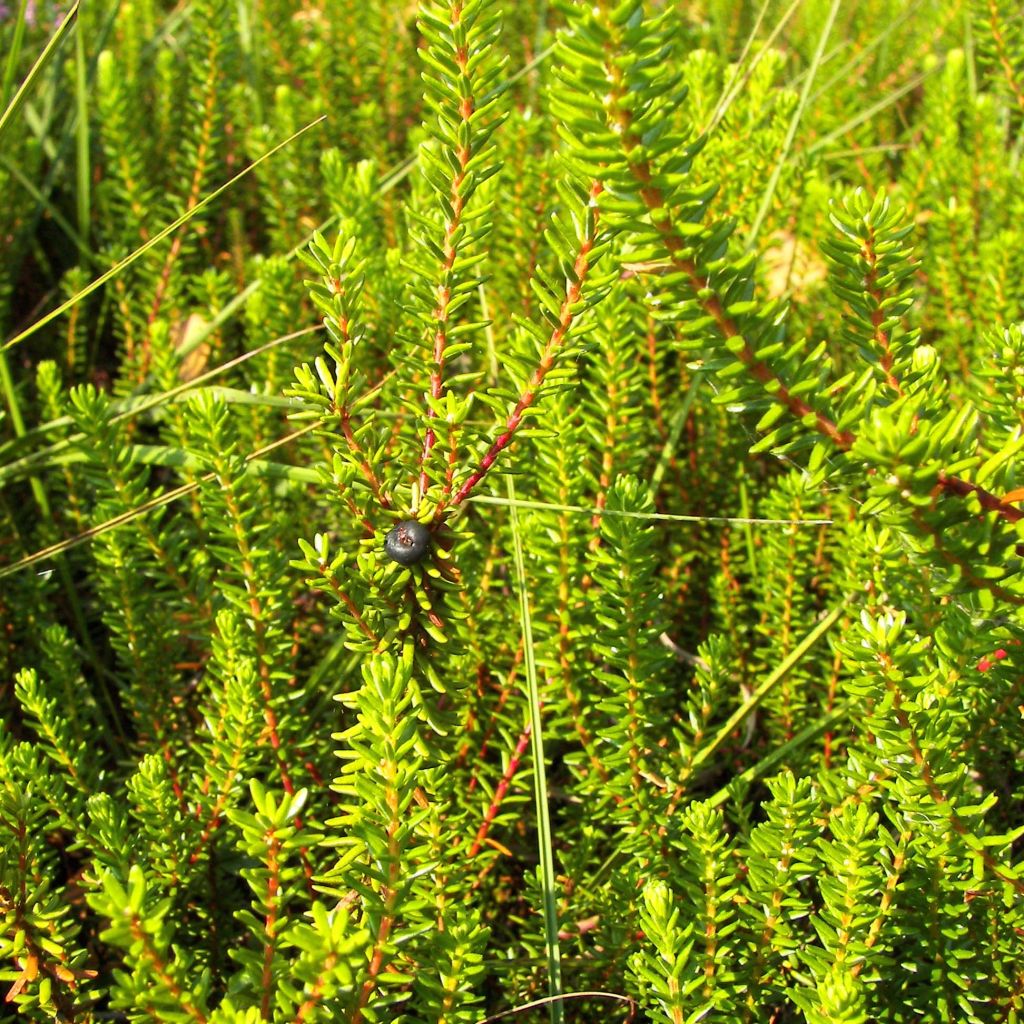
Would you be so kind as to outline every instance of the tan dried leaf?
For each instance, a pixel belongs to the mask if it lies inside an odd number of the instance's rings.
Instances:
[[[787,231],[775,235],[772,240],[773,244],[762,254],[769,297],[773,299],[786,295],[798,300],[805,300],[824,282],[828,274],[827,264],[815,248]]]
[[[174,345],[176,350],[182,354],[179,370],[179,377],[184,383],[193,380],[204,372],[207,367],[212,347],[205,341],[195,344],[193,340],[207,330],[208,322],[199,314],[193,312],[177,329]]]

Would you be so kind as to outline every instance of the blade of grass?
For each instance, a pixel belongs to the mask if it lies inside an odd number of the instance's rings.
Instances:
[[[707,746],[698,751],[690,766],[691,773],[715,754],[734,732],[744,719],[756,709],[770,692],[781,682],[810,649],[836,624],[845,609],[846,600],[834,608],[813,628],[737,710],[733,713]]]
[[[28,0],[20,0],[19,9],[15,17],[13,36],[5,64],[2,82],[0,86],[0,107],[6,107],[10,98],[13,83],[21,53],[25,33],[26,17]]]
[[[0,154],[0,162],[16,182],[35,200],[38,205],[67,236],[75,245],[84,260],[92,262],[94,258],[86,249],[85,243],[73,225],[68,221],[59,207],[48,199],[44,191],[26,176],[20,167],[5,154]]]
[[[746,785],[766,776],[778,765],[785,764],[789,756],[815,739],[848,715],[852,702],[847,701],[841,704],[801,730],[790,739],[733,779],[730,784],[722,788],[706,801],[711,807],[717,807],[729,799],[733,786],[737,784]]]
[[[855,158],[874,153],[892,153],[906,151],[912,148],[909,143],[888,143],[871,146],[867,146],[842,150],[836,150],[822,155],[822,160],[826,162]]]
[[[76,207],[80,260],[84,261],[89,257],[87,241],[90,233],[91,201],[91,177],[89,119],[88,64],[84,48],[83,35],[80,31],[75,38],[75,102],[77,122],[76,127]]]
[[[621,1002],[627,1004],[630,1009],[630,1021],[633,1013],[637,1008],[636,1000],[622,994],[600,991],[582,991],[565,993],[553,997],[551,996],[529,1002],[481,1019],[477,1024],[491,1024],[546,1005],[550,1005],[554,1001],[561,1002],[584,999],[600,999]]]
[[[3,151],[3,137],[42,72],[54,57],[60,44],[75,24],[79,4],[77,0],[33,65],[17,93],[0,116],[0,151]],[[16,437],[22,437],[27,433],[7,359],[3,354],[7,346],[0,347],[0,385]],[[41,484],[33,477],[32,484],[33,493],[41,512],[48,516],[49,510]],[[15,31],[14,51],[20,48],[20,34],[24,29],[26,5],[22,2]],[[4,96],[8,93],[16,55],[13,51],[5,71]]]
[[[829,525],[834,521],[830,519],[813,519],[799,520],[714,516],[697,516],[591,508],[583,506],[557,504],[525,499],[511,499],[490,495],[473,495],[470,502],[560,512],[580,513],[590,516],[616,516],[646,520],[673,522],[812,526]]]
[[[8,56],[2,89],[4,111],[0,119],[0,141],[13,123],[46,68],[52,64],[61,44],[77,23],[79,4],[76,0],[36,61],[12,101],[7,103],[20,50],[27,4],[22,1],[14,46]],[[58,554],[56,566],[83,652],[101,681],[99,689],[106,716],[122,743],[127,743],[123,725],[110,690],[111,681],[92,643],[90,631],[66,560]],[[48,90],[45,114],[36,130],[52,161],[46,182],[41,191],[26,179],[20,168],[5,156],[4,162],[15,179],[32,194],[38,203],[37,212],[48,207],[84,257],[90,255],[81,239],[45,198],[57,173],[58,164],[49,130],[52,119],[56,89]],[[6,357],[0,348],[0,383],[11,417],[16,443],[28,437],[12,382]],[[29,481],[33,499],[44,519],[53,520],[47,494],[41,480],[33,475]],[[77,86],[81,94],[84,87],[85,62],[81,33],[76,33]],[[73,694],[67,693],[65,703],[74,713],[78,703]],[[84,195],[88,196],[88,179]]]
[[[51,63],[61,43],[75,25],[79,4],[76,2],[33,65],[21,86],[0,117],[0,150],[3,146],[3,137],[43,71]],[[98,660],[91,644],[88,626],[70,570],[64,558],[57,558],[57,569],[79,637],[88,658],[94,663]],[[15,437],[22,438],[27,432],[18,397],[6,356],[0,351],[0,385]],[[9,95],[23,34],[27,4],[22,2],[15,31],[15,41],[5,69],[2,95],[5,99]],[[29,486],[40,515],[44,521],[50,522],[53,518],[47,493],[40,478],[32,474],[29,479]],[[120,722],[111,696],[103,684],[100,690],[112,726],[120,733]],[[71,690],[70,680],[62,680],[65,688],[65,706],[69,708],[73,719],[77,721],[77,702]]]
[[[819,39],[808,73],[804,81],[796,108],[791,118],[781,150],[765,190],[758,210],[745,243],[748,250],[753,246],[761,227],[771,208],[783,168],[787,161],[815,79],[821,63],[830,34],[841,4],[841,0],[833,0]]]
[[[62,553],[108,531],[124,525],[154,509],[167,505],[195,491],[201,484],[214,478],[214,473],[208,473],[199,480],[190,482],[162,494],[153,499],[78,534],[26,556],[11,564],[0,568],[0,579]],[[264,455],[314,430],[317,424],[311,424],[273,442],[247,456],[247,463],[257,462]]]
[[[177,350],[183,358],[205,341],[208,336],[218,330],[234,316],[262,286],[263,280],[258,278],[233,297],[199,330],[190,335],[188,341]],[[415,154],[390,169],[378,180],[377,193],[383,195],[391,191],[407,177],[417,165],[417,158]],[[284,256],[286,260],[293,260],[301,250],[307,247],[316,233],[324,233],[337,218],[333,214],[313,229]],[[309,330],[321,330],[322,324],[288,336],[294,337]],[[237,362],[232,361],[211,372],[215,374]],[[278,339],[267,346],[277,343]]]
[[[70,570],[64,558],[57,559],[57,569],[79,637],[90,660],[96,661],[96,654],[91,646],[89,629]],[[12,427],[16,437],[23,437],[26,432],[24,421],[7,360],[0,351],[0,389],[3,393]],[[47,493],[40,478],[33,473],[29,478],[30,489],[40,516],[44,522],[53,522],[53,516]],[[70,709],[72,717],[77,724],[77,702],[71,689],[71,679],[62,677],[64,688],[65,703]],[[114,709],[112,697],[107,691],[104,684],[100,688],[110,719],[110,724],[119,729],[119,720]]]
[[[901,86],[836,129],[819,139],[806,150],[808,155],[817,153],[845,135],[854,128],[867,121],[871,120],[874,116],[895,103],[905,95],[915,90],[930,77],[942,69],[945,62],[940,58],[933,67],[911,78]]]
[[[45,214],[61,227],[84,260],[93,265],[93,269],[100,270],[97,257],[80,239],[77,231],[70,225],[57,204],[47,198],[61,190],[56,184],[65,180],[68,154],[72,147],[78,145],[76,118],[61,117],[55,125],[50,117],[38,126],[37,138],[48,154],[48,168],[42,181],[32,181],[15,163],[8,154],[0,152],[0,159],[22,187],[31,195],[37,205],[25,227],[26,234],[34,237],[39,219]],[[117,5],[111,5],[111,9],[95,29],[91,39],[94,52],[101,52],[110,36],[117,13]],[[55,66],[54,80],[49,91],[50,96],[62,91],[61,70]],[[95,58],[87,63],[87,92],[95,70]],[[26,121],[31,111],[29,106],[26,110]],[[76,44],[82,34],[76,33]]]
[[[167,468],[197,472],[203,469],[203,462],[194,455],[177,446],[134,444],[125,446],[124,451],[133,461],[147,465],[157,465]],[[320,483],[321,477],[315,470],[261,459],[252,459],[248,461],[249,470],[253,473],[287,480],[294,483],[309,484]],[[73,450],[62,454],[52,462],[52,466],[65,466],[86,462],[88,457],[84,452]],[[218,391],[218,395],[223,401],[230,402],[231,396]],[[294,439],[294,434],[289,437]]]
[[[37,80],[56,55],[57,51],[76,23],[79,6],[79,0],[75,2],[42,52],[33,64],[28,74],[0,117],[0,152],[4,149],[3,142],[4,136],[13,123],[15,117],[34,87]],[[11,68],[11,60],[5,70],[5,79]],[[7,85],[5,80],[4,96],[7,94]],[[16,59],[16,54],[12,52],[11,57]]]
[[[810,99],[813,103],[838,83],[852,80],[857,69],[875,50],[883,46],[900,26],[916,14],[923,0],[913,0],[899,15],[887,23],[883,31],[862,48],[819,88]]]
[[[631,518],[698,523],[717,522],[733,524],[814,526],[831,524],[832,520],[745,519],[741,517],[684,516],[656,513],[644,513],[552,504],[527,500],[511,500],[482,494],[470,500],[489,504],[575,513],[589,518],[598,515],[617,515]],[[82,533],[36,552],[0,569],[1,578],[74,547],[108,531],[129,524],[135,517],[192,493],[199,486],[197,481],[168,492],[143,505],[97,525]],[[307,468],[263,460],[262,456],[312,431],[316,425],[312,424],[247,455],[247,462],[254,472],[302,484],[314,484],[320,481],[318,474]],[[184,452],[179,449],[163,446],[140,446],[131,447],[140,461],[174,468],[183,467],[196,468],[196,463]],[[63,450],[51,455],[51,464],[55,466],[81,461],[79,453],[67,453]],[[66,441],[62,446],[65,450],[71,444]]]
[[[181,354],[186,355],[204,341],[208,335],[223,326],[262,286],[262,280],[257,280],[245,288],[224,305],[202,330],[191,336],[187,345],[182,347]],[[95,289],[145,251],[139,250],[110,270],[102,280],[96,281],[55,311],[0,348],[0,357],[6,348],[12,346],[35,331]],[[417,166],[418,158],[415,153],[383,174],[378,183],[378,193],[384,195],[396,188]],[[185,220],[196,213],[202,206],[269,157],[324,119],[323,115],[265,154],[254,163],[213,193],[186,216]],[[501,87],[505,90],[544,61],[553,51],[553,45],[540,53],[507,79]],[[294,258],[298,251],[308,245],[316,231],[324,232],[336,219],[332,215],[314,229],[286,255],[286,259]],[[150,240],[149,247],[176,229],[178,221],[164,228],[160,236]],[[66,230],[81,248],[81,243],[65,221]]]
[[[165,228],[144,246],[130,255],[61,306],[0,347],[0,361],[4,360],[4,351],[31,335],[100,286],[187,220],[259,164],[324,119],[323,115],[269,151],[199,203],[196,207]],[[60,553],[101,533],[125,524],[155,506],[151,503],[133,512],[99,525],[86,533],[49,547],[0,570],[0,577]],[[0,469],[0,481],[25,473],[30,468],[58,458],[76,439],[66,439]],[[168,401],[170,396],[197,385],[230,367],[286,339],[277,339],[262,348],[246,354],[178,388],[125,410],[118,418],[134,415]],[[190,340],[190,348],[198,346],[205,336],[227,321],[261,287],[262,281],[256,281],[228,302],[206,327],[205,332],[197,332]],[[418,158],[414,155],[398,165],[381,178],[377,189],[383,194],[396,187],[416,166]],[[554,48],[549,47],[509,78],[503,86],[507,88],[547,58]],[[161,496],[160,505],[192,491],[195,485]],[[31,432],[67,425],[67,417]],[[302,430],[263,450],[267,451],[307,431]],[[289,255],[294,256],[312,237],[312,231],[305,241],[296,246]],[[319,227],[323,231],[334,220],[332,216]],[[296,467],[289,467],[287,475],[296,473]],[[255,459],[260,453],[253,453],[249,459]],[[298,337],[304,330],[287,337]]]
[[[185,213],[166,226],[143,245],[109,269],[72,297],[38,320],[28,328],[7,341],[0,349],[0,354],[22,342],[96,290],[170,235],[266,160],[314,127],[324,121],[327,115],[322,115],[317,118],[263,154],[252,163],[201,200]]]
[[[1,578],[81,544],[107,531],[123,525],[155,508],[168,504],[195,491],[201,483],[213,479],[212,474],[207,473],[201,480],[190,482],[108,520],[74,537],[69,538],[36,552],[0,569]],[[314,422],[272,442],[246,456],[246,462],[257,471],[272,473],[306,483],[315,482],[310,475],[311,471],[298,467],[282,467],[278,464],[264,461],[261,457],[315,430],[319,424]],[[393,372],[374,385],[369,394],[382,387],[393,376]],[[167,448],[167,452],[179,458],[186,456],[181,450]]]
[[[727,84],[705,131],[709,133],[715,129],[723,119],[729,108],[742,91],[760,62],[769,51],[777,38],[803,0],[794,0],[783,14],[747,68],[742,70],[742,64],[753,42],[768,7],[767,0],[760,11],[731,77]]]
[[[735,712],[707,746],[700,750],[689,767],[688,774],[692,775],[699,766],[710,758],[742,722],[781,681],[803,656],[839,619],[852,596],[848,595],[840,605],[831,612],[811,631],[744,704]],[[787,755],[813,739],[843,717],[849,709],[849,702],[838,707],[805,729],[736,778],[749,782],[771,770],[775,765],[783,761]],[[591,885],[597,885],[624,857],[621,848],[615,848],[600,865],[589,880]],[[711,798],[717,806],[729,798],[730,790],[727,785]]]
[[[742,85],[737,88],[741,75],[746,79],[753,71],[770,44],[770,39],[755,56],[748,69],[744,69],[744,63],[753,46],[770,4],[771,0],[763,0],[757,15],[738,58],[732,65],[732,71],[713,112],[711,119],[704,130],[709,131],[718,124],[725,111],[734,99],[734,87],[738,92]],[[795,9],[800,0],[793,0],[791,7]],[[777,24],[776,31],[780,28]]]
[[[564,1016],[561,1001],[561,973],[555,877],[549,809],[540,696],[532,636],[532,622],[521,533],[519,529],[514,482],[510,475],[506,479],[511,512],[511,524],[516,588],[519,594],[520,620],[524,649],[524,667],[530,711],[532,756],[534,764],[535,804],[537,819],[541,880],[544,898],[544,915],[549,991],[552,1001],[548,1004],[550,1024],[561,1024]]]
[[[113,407],[117,411],[111,421],[116,423],[170,403],[183,393],[198,390],[207,382],[250,359],[278,346],[323,329],[321,325],[301,329],[275,339],[173,388],[153,395],[130,397],[116,401]],[[43,466],[56,459],[70,447],[83,439],[83,434],[75,434],[0,467],[0,486],[19,476],[25,475],[34,466]],[[21,438],[0,447],[0,455],[10,457],[28,442],[46,434],[50,431],[64,428],[72,423],[71,416],[63,416],[38,426]]]

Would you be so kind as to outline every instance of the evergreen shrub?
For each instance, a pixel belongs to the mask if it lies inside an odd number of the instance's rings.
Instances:
[[[494,1021],[989,1022],[1024,1020],[1024,580],[1024,189],[1024,20],[1014,0],[515,0],[11,3],[0,14],[0,798],[0,1020],[220,1024]]]

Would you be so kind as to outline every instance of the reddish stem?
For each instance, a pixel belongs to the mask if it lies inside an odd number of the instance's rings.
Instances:
[[[444,373],[448,334],[449,305],[451,300],[451,280],[458,253],[457,239],[462,227],[465,202],[462,190],[470,160],[474,155],[471,142],[459,147],[454,150],[459,169],[452,178],[448,199],[452,213],[445,225],[441,279],[436,291],[437,303],[432,313],[435,324],[433,343],[433,367],[430,378],[430,394],[433,399],[440,400],[444,389]],[[461,79],[467,88],[459,103],[458,112],[461,122],[468,130],[475,107],[475,99],[470,89],[469,54],[464,46],[459,46],[453,56]],[[420,462],[420,489],[423,495],[429,486],[425,465],[438,438],[431,423],[436,415],[433,407],[428,406],[426,413],[428,422]],[[450,23],[453,29],[461,25],[462,2],[454,2],[451,9]],[[473,137],[467,130],[467,138]]]
[[[1001,517],[1010,522],[1017,522],[1024,518],[1024,511],[1016,508],[985,489],[973,483],[940,471],[937,480],[938,486],[943,490],[961,497],[966,497],[973,494],[986,511],[995,512]]]
[[[509,786],[520,764],[529,743],[532,728],[527,724],[518,741],[500,782],[496,789],[490,805],[487,810],[468,854],[469,859],[475,858],[479,853],[507,792]]]
[[[280,885],[278,855],[280,851],[280,842],[275,835],[270,835],[267,854],[267,866],[269,873],[267,884],[267,908],[264,924],[264,947],[261,986],[262,990],[261,1013],[264,1020],[271,1020],[271,1001],[273,993],[273,974],[272,969],[275,950],[275,932],[279,911],[278,897]]]
[[[877,286],[878,268],[878,255],[875,245],[874,231],[872,227],[869,238],[865,242],[863,253],[869,264],[869,269],[865,276],[865,287],[875,304],[870,317],[874,341],[880,353],[880,364],[887,384],[897,397],[901,397],[903,393],[900,383],[893,373],[894,358],[892,353],[889,334],[881,328],[886,318],[883,306],[884,296]]]
[[[568,286],[559,312],[558,325],[553,329],[538,365],[508,418],[503,431],[491,445],[477,467],[462,485],[450,503],[455,508],[470,495],[476,486],[492,467],[502,451],[511,443],[527,411],[534,403],[541,385],[551,369],[576,317],[573,308],[581,299],[586,278],[590,269],[589,256],[595,245],[599,215],[594,205],[593,234],[583,240],[574,264],[574,278]],[[604,191],[601,182],[594,182],[590,191],[591,203]],[[443,509],[442,504],[437,511],[438,516]]]
[[[815,430],[832,441],[841,450],[848,451],[857,440],[853,431],[840,429],[828,416],[812,407],[802,398],[791,393],[775,370],[757,357],[753,348],[736,323],[725,311],[708,278],[701,274],[694,260],[685,254],[688,242],[675,230],[662,192],[654,183],[654,175],[648,160],[630,158],[640,141],[632,129],[632,114],[619,101],[610,107],[615,129],[621,140],[629,169],[637,183],[639,196],[647,209],[653,226],[659,233],[673,266],[687,278],[698,306],[711,318],[724,339],[742,338],[742,346],[734,353],[755,379],[766,386],[766,390],[773,399],[788,408],[793,415],[803,420],[810,420]],[[941,472],[938,479],[940,488],[961,497],[974,493],[986,510],[994,511],[1009,522],[1018,522],[1024,514],[973,483]],[[608,67],[612,96],[618,101],[622,94],[621,71],[610,62]]]

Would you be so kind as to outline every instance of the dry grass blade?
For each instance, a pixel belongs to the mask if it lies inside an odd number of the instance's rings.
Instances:
[[[22,84],[0,117],[0,151],[3,150],[4,137],[11,127],[17,114],[27,99],[39,78],[56,56],[60,46],[70,33],[76,24],[80,0],[76,0],[43,51],[36,60]]]
[[[322,115],[273,147],[252,163],[193,206],[187,212],[170,223],[143,245],[121,260],[69,299],[9,340],[0,349],[0,353],[4,352],[32,336],[44,326],[60,316],[117,275],[195,216],[238,182],[279,151],[326,119],[326,115]]]

